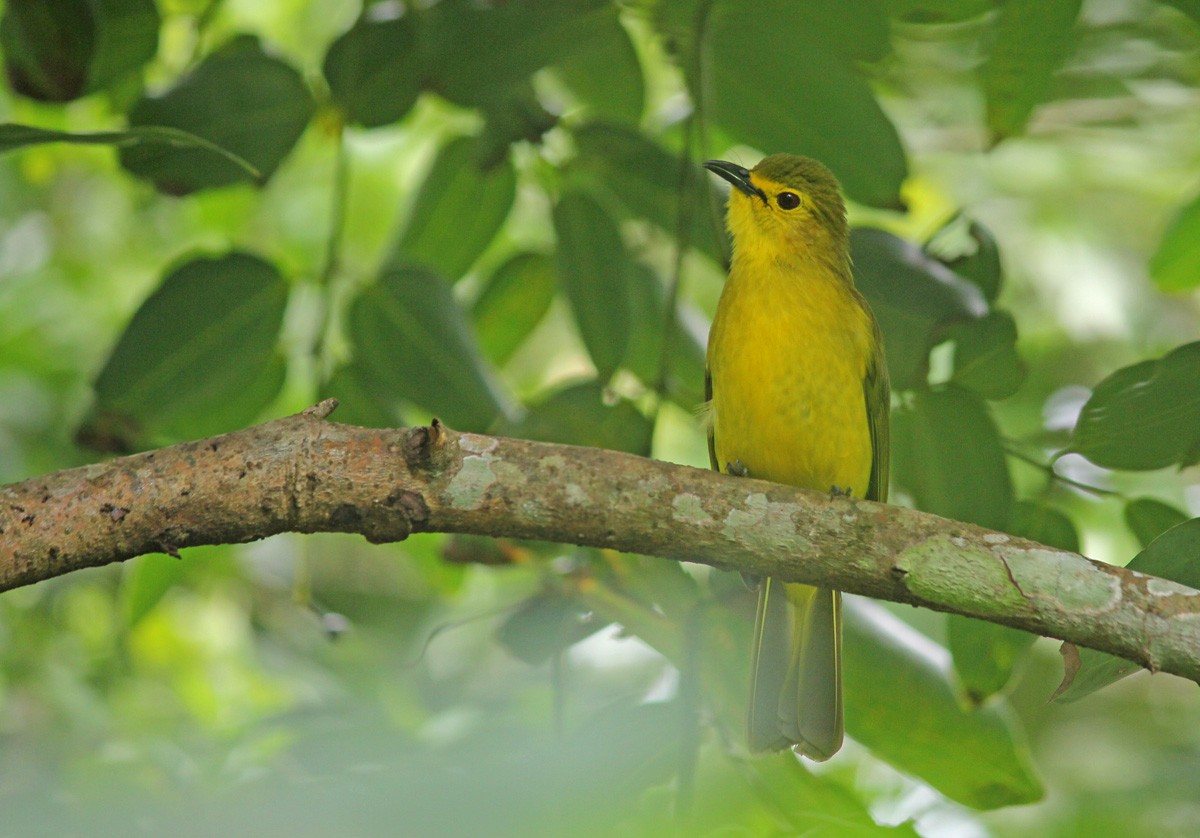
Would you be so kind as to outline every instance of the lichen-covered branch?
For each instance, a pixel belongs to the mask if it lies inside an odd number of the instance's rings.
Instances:
[[[440,426],[385,431],[326,422],[332,400],[295,416],[229,434],[152,451],[0,487],[0,591],[150,552],[176,553],[187,546],[251,541],[281,532],[354,531],[375,542],[394,541],[419,532],[453,532],[565,542],[661,556],[833,587],[854,593],[982,618],[1119,655],[1147,667],[1200,680],[1200,591],[1006,535],[906,508],[837,497],[607,451],[455,432]]]

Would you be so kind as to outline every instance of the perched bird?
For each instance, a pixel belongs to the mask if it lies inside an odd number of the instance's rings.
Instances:
[[[707,353],[706,395],[709,408],[709,450],[714,470],[871,500],[887,500],[889,385],[879,329],[867,303],[854,287],[844,203],[835,176],[818,161],[793,155],[775,153],[750,170],[726,161],[708,161],[704,166],[732,184],[726,219],[733,244],[732,262],[711,329]],[[813,760],[826,760],[840,748],[844,737],[841,673],[841,595],[838,590],[760,579],[747,725],[751,750],[777,750],[789,746]]]

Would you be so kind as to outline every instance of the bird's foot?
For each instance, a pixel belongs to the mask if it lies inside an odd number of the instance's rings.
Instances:
[[[749,475],[748,469],[740,459],[735,459],[735,460],[726,464],[726,473],[732,476],[741,477],[748,477]]]

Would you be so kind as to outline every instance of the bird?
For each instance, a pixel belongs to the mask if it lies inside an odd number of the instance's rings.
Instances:
[[[845,205],[838,181],[828,167],[808,157],[772,153],[751,169],[723,160],[709,160],[703,166],[731,184],[725,220],[733,246],[730,266],[709,333],[705,386],[710,462],[717,471],[869,500],[886,501],[888,488],[890,387],[880,330],[868,304],[854,286]],[[815,761],[825,761],[840,749],[844,739],[841,673],[841,592],[829,588],[782,582],[770,577],[759,579],[747,716],[747,745],[755,752],[791,749]]]

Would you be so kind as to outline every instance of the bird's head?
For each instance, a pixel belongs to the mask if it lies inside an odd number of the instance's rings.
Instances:
[[[806,255],[828,260],[844,259],[848,246],[848,229],[844,202],[835,176],[822,164],[810,158],[788,154],[775,154],[765,158],[750,170],[730,162],[715,160],[705,162],[704,166],[732,184],[727,220],[736,251],[754,251],[773,258]]]

